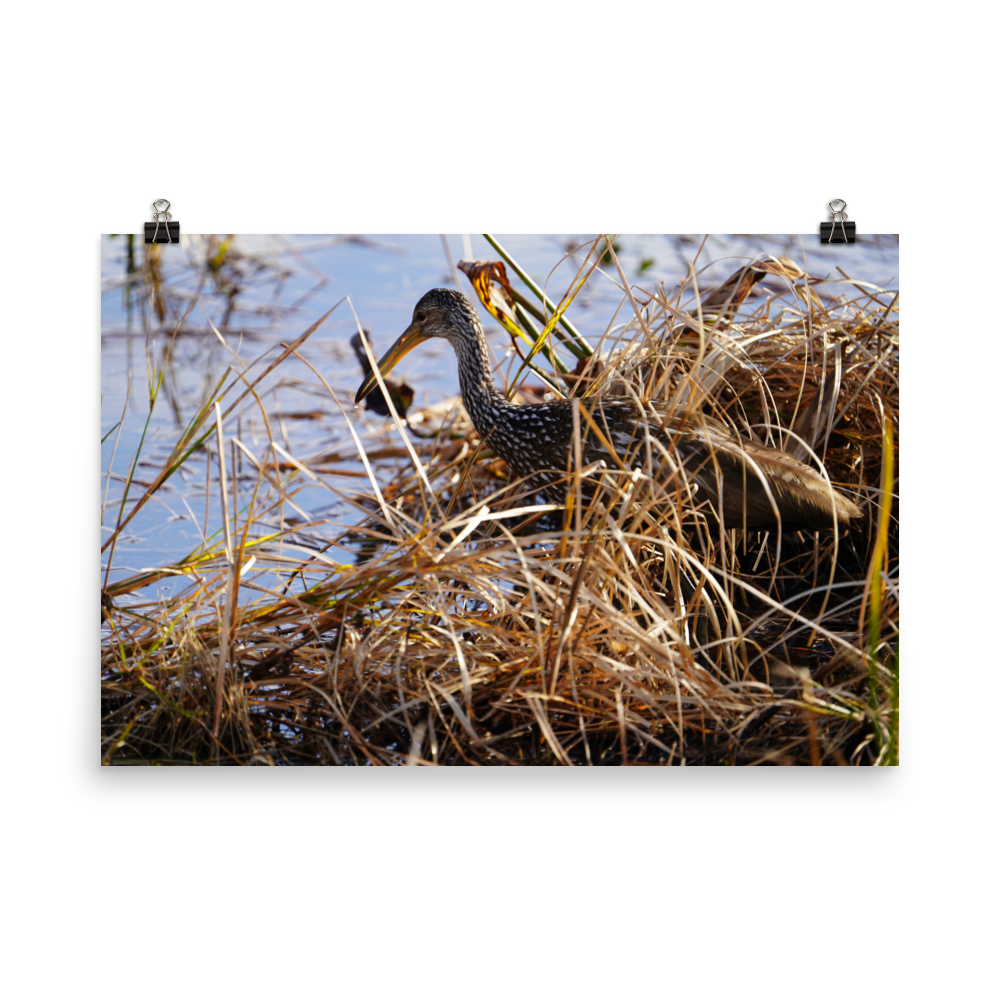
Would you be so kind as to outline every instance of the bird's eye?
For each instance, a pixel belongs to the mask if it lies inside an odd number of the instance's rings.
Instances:
[[[425,320],[425,316],[423,312],[417,312],[415,318],[416,320],[422,322]]]

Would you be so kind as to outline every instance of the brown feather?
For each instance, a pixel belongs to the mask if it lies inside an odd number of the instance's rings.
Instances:
[[[728,527],[759,528],[781,523],[786,529],[839,527],[862,513],[853,502],[831,488],[822,475],[790,455],[737,437],[723,424],[700,413],[675,414],[669,405],[654,401],[641,406],[626,396],[559,400],[527,405],[513,405],[497,390],[491,372],[485,337],[475,310],[461,293],[440,288],[427,293],[417,304],[411,325],[379,364],[383,377],[409,346],[433,336],[448,339],[457,353],[463,402],[484,443],[508,463],[516,477],[523,478],[553,501],[562,502],[573,443],[574,405],[580,406],[581,454],[584,467],[601,462],[614,473],[644,471],[659,493],[681,487],[683,479],[694,488],[695,502],[707,501]],[[598,482],[587,479],[586,494],[592,497]],[[363,384],[358,396],[359,402],[370,386]]]

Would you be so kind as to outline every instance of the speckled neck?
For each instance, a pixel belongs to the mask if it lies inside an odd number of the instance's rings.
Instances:
[[[515,408],[496,387],[491,369],[485,335],[477,318],[464,325],[461,333],[449,338],[458,358],[460,386],[464,405],[478,433],[483,437],[492,430],[501,411]]]

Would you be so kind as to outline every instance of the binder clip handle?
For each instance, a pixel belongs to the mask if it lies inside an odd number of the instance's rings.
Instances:
[[[171,222],[172,216],[169,210],[171,203],[166,199],[158,199],[151,204],[154,210],[153,222],[144,223],[145,244],[156,243],[174,243],[179,242],[179,222]]]
[[[846,210],[847,202],[838,198],[829,202],[830,213],[829,222],[820,224],[820,241],[825,244],[834,243],[855,243],[856,223],[847,221],[848,217]],[[841,234],[840,238],[834,237],[839,223]]]

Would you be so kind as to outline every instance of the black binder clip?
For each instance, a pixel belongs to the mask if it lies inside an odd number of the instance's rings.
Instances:
[[[828,204],[831,210],[830,222],[820,223],[820,244],[830,244],[855,243],[856,223],[847,221],[846,202],[841,199],[835,199]],[[838,223],[840,228],[839,234],[837,230]]]
[[[170,221],[172,217],[169,211],[170,203],[167,199],[159,199],[153,203],[154,213],[154,222],[145,222],[144,229],[145,244],[179,243],[180,230],[178,222]]]

